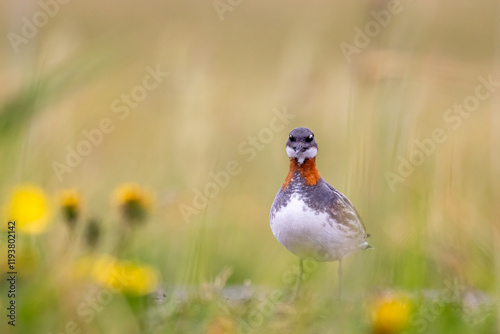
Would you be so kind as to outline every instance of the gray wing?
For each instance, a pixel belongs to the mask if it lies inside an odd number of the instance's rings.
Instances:
[[[326,182],[325,183],[327,186],[336,196],[334,208],[336,218],[339,223],[345,223],[355,221],[359,222],[365,235],[365,237],[370,237],[370,235],[366,233],[366,229],[364,223],[359,214],[354,206],[347,197]]]

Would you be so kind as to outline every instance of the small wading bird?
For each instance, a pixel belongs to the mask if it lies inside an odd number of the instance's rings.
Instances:
[[[327,183],[320,175],[315,163],[318,147],[312,131],[302,126],[291,131],[286,146],[286,151],[290,159],[289,172],[273,203],[270,214],[270,225],[275,238],[287,249],[300,258],[299,269],[299,276],[293,299],[295,299],[299,289],[303,271],[303,259],[310,259],[321,262],[339,261],[338,271],[339,293],[338,297],[341,298],[341,260],[348,255],[358,250],[372,248],[365,239],[369,236],[366,232],[362,221],[351,202],[341,193]]]

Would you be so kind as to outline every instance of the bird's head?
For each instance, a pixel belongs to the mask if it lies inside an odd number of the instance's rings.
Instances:
[[[286,144],[286,151],[289,157],[292,158],[297,159],[298,163],[301,164],[307,159],[313,158],[317,155],[318,146],[315,140],[313,132],[307,128],[299,127],[294,129],[290,132],[288,140]]]

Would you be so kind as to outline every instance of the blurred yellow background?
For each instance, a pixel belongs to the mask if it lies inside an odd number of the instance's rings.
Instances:
[[[310,3],[299,1],[86,1],[1,2],[0,95],[0,198],[5,226],[16,187],[33,184],[47,194],[48,228],[37,236],[19,234],[18,247],[28,247],[40,264],[32,271],[26,270],[26,287],[19,287],[25,305],[34,300],[48,309],[41,313],[21,308],[19,322],[27,332],[61,332],[81,299],[67,287],[50,293],[63,274],[85,250],[77,241],[66,246],[75,251],[62,260],[67,232],[57,196],[62,189],[77,189],[83,200],[81,226],[95,218],[103,232],[95,253],[111,253],[124,220],[112,199],[114,190],[124,184],[137,183],[152,195],[147,221],[132,232],[134,237],[118,257],[143,263],[156,269],[160,285],[168,289],[211,282],[228,266],[232,271],[226,284],[273,288],[283,286],[282,275],[298,261],[274,239],[269,227],[269,209],[288,171],[285,144],[289,130],[302,125],[314,130],[319,147],[318,168],[325,180],[352,199],[365,223],[374,251],[356,253],[344,261],[345,294],[356,300],[381,289],[400,290],[412,293],[444,288],[446,280],[457,280],[473,294],[479,291],[495,299],[500,295],[500,177],[500,2],[494,1],[321,1]],[[359,323],[352,317],[328,317],[313,307],[302,323],[271,320],[260,332],[309,328],[311,320],[322,330],[336,324],[348,332],[367,332],[370,320]],[[231,330],[235,324],[212,324],[213,308],[205,316],[172,311],[166,318],[165,332]],[[335,293],[337,264],[321,264],[305,290],[318,309]],[[83,332],[118,332],[134,320],[129,319],[122,324],[89,323]],[[493,309],[478,326],[487,332],[497,327],[498,317]],[[109,307],[110,319],[121,319],[126,312],[118,306]],[[451,330],[445,320],[435,332]],[[7,304],[6,293],[0,292],[1,305]]]

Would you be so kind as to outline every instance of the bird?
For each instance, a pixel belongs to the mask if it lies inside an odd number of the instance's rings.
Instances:
[[[303,127],[297,127],[290,132],[286,144],[286,151],[289,158],[289,171],[273,202],[270,212],[270,227],[277,241],[295,255],[299,257],[299,276],[292,299],[295,300],[299,290],[303,272],[303,260],[311,260],[319,262],[329,262],[338,261],[338,298],[341,299],[342,260],[347,256],[359,250],[372,249],[366,240],[370,235],[366,233],[365,226],[354,206],[347,197],[330,185],[321,177],[316,165],[316,158],[318,147],[314,134],[310,129]]]

